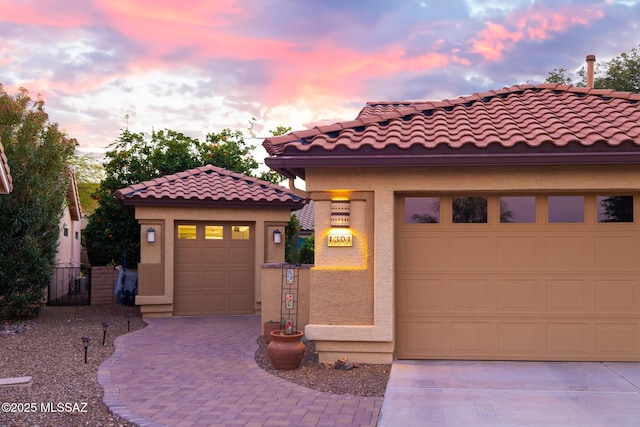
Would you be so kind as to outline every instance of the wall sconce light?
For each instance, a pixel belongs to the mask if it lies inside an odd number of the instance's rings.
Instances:
[[[331,205],[331,227],[350,227],[350,200],[332,200]]]
[[[281,236],[282,234],[280,230],[276,229],[273,232],[273,242],[276,244],[280,244],[281,242]]]
[[[151,243],[155,242],[155,229],[151,227],[147,229],[147,242]]]

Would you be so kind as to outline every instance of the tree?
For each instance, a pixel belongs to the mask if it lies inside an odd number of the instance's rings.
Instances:
[[[607,62],[596,65],[594,84],[596,88],[614,89],[620,91],[625,91],[637,93],[640,92],[640,54],[637,48],[632,48],[629,52],[623,53],[619,56]]]
[[[69,176],[68,161],[73,155],[77,142],[59,129],[57,124],[51,123],[44,109],[44,101],[31,99],[26,89],[20,89],[16,95],[9,95],[0,84],[0,140],[3,144],[10,168],[13,182],[13,193],[0,197],[0,253],[5,254],[0,259],[0,309],[4,314],[15,315],[23,312],[33,304],[41,301],[50,278],[56,254],[59,231],[59,221],[62,216]]]
[[[88,214],[92,213],[97,208],[97,202],[93,199],[92,194],[98,190],[101,181],[105,176],[104,167],[100,161],[92,156],[84,153],[76,152],[75,156],[71,158],[70,162],[75,172],[80,202],[83,213]]]
[[[204,143],[175,131],[167,130],[153,131],[149,138],[143,133],[134,133],[124,130],[105,155],[105,177],[94,196],[98,203],[98,207],[90,217],[85,233],[85,241],[90,261],[92,265],[104,265],[112,263],[120,263],[126,253],[128,267],[135,267],[140,259],[139,245],[140,231],[133,214],[126,211],[117,201],[113,195],[116,190],[138,183],[201,166],[209,164],[272,182],[280,182],[283,178],[273,171],[258,173],[259,164],[250,154],[255,147],[246,143],[242,132],[225,129],[218,133],[208,133]]]
[[[640,51],[634,47],[629,52],[623,53],[609,61],[596,64],[594,72],[594,87],[599,88],[640,93]],[[567,75],[568,71],[563,68],[557,68],[549,72],[545,82],[550,83],[555,83],[572,84],[572,79]],[[574,86],[582,87],[586,87],[586,71],[583,66],[577,73],[580,79]]]
[[[554,70],[548,73],[548,76],[545,81],[547,83],[558,83],[570,85],[572,83],[572,79],[568,76],[567,77],[568,70],[564,68],[555,68]]]

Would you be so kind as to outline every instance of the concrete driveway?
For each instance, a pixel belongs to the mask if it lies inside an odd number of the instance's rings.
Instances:
[[[381,411],[378,427],[445,426],[510,426],[546,426],[614,427],[640,426],[640,363],[540,362],[395,361],[393,365]]]

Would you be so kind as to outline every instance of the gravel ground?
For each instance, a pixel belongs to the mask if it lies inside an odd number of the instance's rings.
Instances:
[[[0,422],[0,426],[97,426],[134,426],[109,411],[102,401],[103,391],[97,380],[98,366],[114,352],[113,340],[119,335],[127,333],[127,313],[131,313],[131,331],[145,327],[137,307],[114,306],[72,307],[43,307],[39,316],[32,319],[8,322],[0,321],[0,378],[32,376],[31,387],[0,387]],[[91,336],[88,352],[87,364],[84,363],[84,352],[81,336]],[[110,322],[106,338],[106,345],[102,345],[103,332],[102,321]]]
[[[272,367],[266,350],[267,345],[262,335],[258,340],[259,348],[256,353],[256,363],[267,372],[289,381],[318,391],[363,396],[384,396],[392,365],[384,364],[355,364],[355,368],[345,371],[336,369],[333,364],[319,364],[313,341],[306,341],[305,354],[300,367],[293,370],[277,370]]]
[[[127,314],[131,314],[131,332],[145,327],[138,307],[108,306],[72,307],[43,307],[38,317],[9,322],[0,320],[0,378],[32,376],[32,384],[27,387],[0,387],[0,427],[37,427],[62,426],[127,427],[135,425],[111,413],[102,400],[103,391],[97,380],[98,367],[113,354],[115,348],[113,342],[117,336],[127,333]],[[278,371],[271,366],[266,351],[266,344],[263,337],[258,337],[257,364],[268,372],[284,379],[318,391],[365,396],[383,396],[389,376],[391,365],[362,364],[347,371],[338,370],[329,365],[319,364],[314,342],[306,342],[306,352],[300,368],[289,371]],[[88,351],[87,365],[84,362],[84,352],[81,336],[92,336]],[[104,320],[110,322],[104,347],[102,343]]]

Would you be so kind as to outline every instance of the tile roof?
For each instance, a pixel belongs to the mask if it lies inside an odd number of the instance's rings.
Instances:
[[[295,214],[300,224],[301,230],[309,231],[314,229],[315,217],[314,203],[312,199],[305,205],[300,209],[292,212],[292,214]]]
[[[581,88],[557,84],[515,86],[437,102],[369,102],[355,120],[315,128],[266,139],[263,144],[270,156],[266,161],[269,166],[286,175],[304,176],[304,168],[312,166],[361,166],[384,165],[391,166],[437,164],[515,164],[539,162],[547,164],[561,164],[569,162],[597,163],[640,162],[640,94],[609,90]]]
[[[211,165],[200,167],[133,185],[115,192],[116,198],[126,205],[132,205],[151,204],[160,205],[238,207],[263,207],[296,209],[301,207],[307,200],[291,192],[286,188],[278,185],[224,169]]]
[[[82,211],[79,196],[76,177],[75,173],[71,168],[68,171],[69,178],[69,182],[67,188],[67,202],[70,212],[71,220],[78,221],[82,219]]]
[[[0,141],[0,194],[7,194],[11,192],[13,188],[13,185],[7,158],[5,154],[3,146]]]

